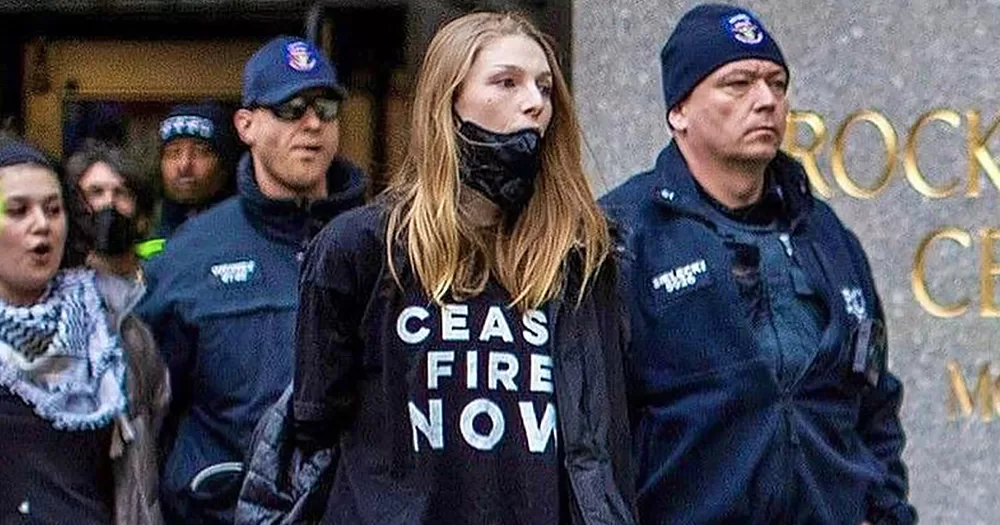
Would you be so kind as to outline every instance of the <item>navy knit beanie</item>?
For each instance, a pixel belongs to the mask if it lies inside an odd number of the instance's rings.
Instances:
[[[719,4],[702,4],[693,8],[682,17],[661,51],[661,62],[664,97],[668,111],[681,101],[706,77],[720,67],[730,62],[745,59],[765,59],[781,65],[788,74],[788,68],[780,48],[757,18],[748,10],[735,6]]]
[[[47,157],[39,150],[33,146],[20,140],[12,139],[0,139],[0,168],[23,164],[34,164],[53,169],[53,165]]]
[[[184,104],[173,107],[161,123],[159,133],[161,148],[174,139],[183,138],[190,138],[199,139],[209,144],[220,159],[227,159],[233,155],[236,148],[234,134],[231,124],[231,119],[221,107],[214,103],[207,102],[199,104]]]

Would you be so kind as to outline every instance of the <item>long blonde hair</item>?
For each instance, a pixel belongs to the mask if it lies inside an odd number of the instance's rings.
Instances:
[[[400,282],[392,257],[394,245],[405,247],[411,264],[426,294],[440,305],[450,295],[459,299],[480,294],[492,273],[512,297],[512,305],[521,310],[539,307],[561,292],[569,259],[579,258],[579,300],[608,255],[610,242],[606,220],[597,206],[583,169],[580,130],[572,100],[550,42],[525,18],[517,14],[481,12],[457,18],[440,29],[429,45],[420,71],[413,104],[409,146],[401,170],[389,187],[390,203],[386,244],[391,273]],[[524,35],[536,41],[544,52],[553,75],[553,115],[542,144],[540,169],[532,197],[511,230],[489,239],[459,217],[459,154],[453,103],[478,53],[493,40],[507,35]]]

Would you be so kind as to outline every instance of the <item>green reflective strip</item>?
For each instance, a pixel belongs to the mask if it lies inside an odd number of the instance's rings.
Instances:
[[[158,254],[164,250],[166,239],[158,238],[152,239],[136,244],[134,249],[139,258],[144,259],[148,259]]]

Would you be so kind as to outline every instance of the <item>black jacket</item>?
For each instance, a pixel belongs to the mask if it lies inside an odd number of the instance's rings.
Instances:
[[[396,260],[404,289],[396,285],[386,263],[384,238],[386,207],[375,203],[336,218],[317,237],[308,251],[300,285],[296,373],[292,417],[282,414],[289,406],[276,406],[258,429],[249,475],[243,489],[235,523],[298,523],[317,519],[303,511],[312,484],[332,483],[329,508],[351,508],[357,523],[419,523],[428,489],[412,466],[411,431],[407,415],[406,378],[414,373],[415,360],[390,350],[387,334],[396,333],[395,319],[409,292],[420,287],[407,272],[405,255]],[[570,276],[562,298],[552,305],[554,389],[559,409],[558,428],[572,524],[633,524],[632,481],[622,355],[628,334],[617,293],[614,265],[610,260],[578,307],[576,303],[577,282]],[[317,441],[315,429],[326,429]]]

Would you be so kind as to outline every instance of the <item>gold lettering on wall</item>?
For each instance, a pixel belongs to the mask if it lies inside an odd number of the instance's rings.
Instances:
[[[961,124],[961,117],[957,112],[947,109],[936,109],[922,115],[909,131],[903,161],[906,178],[914,189],[923,195],[932,199],[944,198],[953,196],[961,181],[954,179],[945,186],[936,187],[930,183],[919,169],[917,155],[918,132],[928,123],[936,121],[948,124],[953,128],[959,128]]]
[[[841,123],[834,138],[831,160],[832,178],[845,194],[858,199],[873,199],[890,184],[896,161],[898,137],[894,127],[887,117],[875,110],[861,110],[851,114]],[[815,193],[824,198],[831,198],[834,193],[834,186],[819,167],[819,155],[823,150],[827,136],[827,127],[822,115],[810,110],[792,110],[786,119],[787,127],[783,145],[784,151],[802,163]],[[918,167],[919,134],[930,122],[941,122],[959,130],[962,125],[960,113],[952,109],[938,108],[922,114],[908,131],[904,150],[903,165],[908,184],[922,195],[935,200],[957,195],[959,183],[953,179],[940,186],[932,185]],[[982,125],[980,113],[975,110],[965,111],[965,146],[967,158],[966,183],[966,197],[977,198],[981,193],[980,171],[984,172],[996,188],[1000,191],[1000,168],[986,144],[1000,128],[1000,115],[995,119],[984,132],[980,129]],[[850,131],[856,123],[869,123],[877,128],[886,150],[886,157],[880,177],[870,186],[860,186],[850,175],[845,167],[846,141]],[[806,144],[798,143],[800,126],[805,126],[811,131],[812,139]]]
[[[803,166],[810,184],[815,192],[827,200],[833,196],[833,191],[829,183],[820,170],[817,161],[817,156],[827,138],[827,129],[821,116],[814,111],[799,111],[791,110],[786,120],[786,130],[783,147],[785,152],[800,162]],[[807,145],[798,144],[798,132],[800,123],[811,129],[812,141]]]
[[[989,228],[982,231],[980,265],[980,317],[1000,317],[1000,311],[994,301],[995,276],[1000,275],[1000,266],[995,261],[994,252],[994,243],[1000,239],[1000,229]]]
[[[834,178],[847,195],[860,199],[873,199],[886,188],[891,178],[898,150],[897,143],[897,135],[892,125],[886,117],[877,111],[869,110],[864,110],[851,114],[841,126],[836,135],[832,155],[832,169]],[[871,187],[861,187],[848,175],[844,161],[847,133],[855,123],[868,123],[875,126],[882,138],[886,151],[886,160],[880,176]]]
[[[823,116],[814,111],[796,110],[789,112],[783,150],[802,164],[814,193],[821,198],[833,198],[837,188],[850,197],[862,200],[874,200],[891,184],[899,152],[899,137],[893,125],[885,115],[876,110],[865,109],[849,114],[836,130],[831,147],[830,172],[825,175],[819,164],[828,136],[828,128]],[[921,114],[907,131],[901,160],[906,183],[925,198],[938,200],[963,196],[963,179],[955,173],[929,174],[921,170],[919,151],[923,131],[935,123],[941,123],[960,133],[963,125],[967,128],[963,133],[966,163],[964,197],[977,198],[982,194],[982,171],[995,188],[1000,192],[1000,167],[988,148],[989,141],[1000,133],[1000,115],[985,128],[978,111],[970,110],[963,112],[947,108],[935,108]],[[927,251],[938,240],[950,240],[965,248],[973,248],[972,233],[952,227],[944,227],[931,232],[920,241],[910,274],[912,293],[923,309],[937,318],[953,318],[969,313],[972,294],[963,295],[950,304],[942,302],[934,296],[927,282]],[[1000,300],[996,299],[997,278],[1000,274],[1000,258],[995,255],[995,248],[1000,236],[1000,228],[981,230],[979,237],[979,316],[1000,318]],[[862,169],[871,170],[872,166],[860,167],[853,177],[846,167],[847,145],[850,134],[858,124],[868,124],[875,128],[884,147],[884,162],[875,178],[862,176]]]
[[[968,156],[967,197],[978,197],[980,193],[980,183],[979,170],[982,169],[997,188],[1000,189],[1000,170],[986,146],[987,143],[1000,124],[1000,118],[994,121],[984,135],[980,135],[979,131],[980,123],[980,114],[976,111],[968,111],[966,115],[967,119],[967,150]]]
[[[969,389],[960,365],[954,359],[947,362],[947,368],[949,384],[948,409],[948,416],[951,421],[963,416],[967,418],[972,417],[978,407],[980,417],[983,422],[991,422],[996,414],[1000,414],[1000,378],[994,379],[991,372],[991,365],[988,361],[980,367],[973,392],[970,394]]]
[[[968,309],[969,298],[962,298],[956,304],[944,305],[933,299],[927,287],[925,271],[926,261],[926,250],[933,242],[939,239],[946,239],[956,242],[965,248],[971,247],[972,239],[968,233],[960,229],[952,227],[947,227],[932,232],[922,240],[918,247],[913,267],[911,273],[911,286],[915,297],[920,305],[930,314],[940,318],[950,318],[960,316]]]

